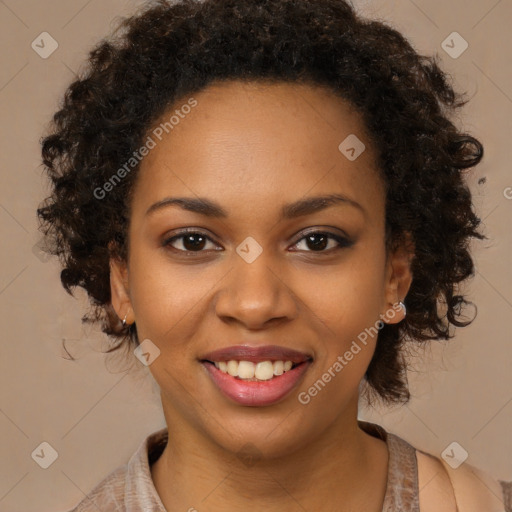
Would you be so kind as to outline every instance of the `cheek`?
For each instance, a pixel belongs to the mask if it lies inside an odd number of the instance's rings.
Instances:
[[[345,393],[348,389],[355,390],[364,374],[372,358],[380,326],[379,322],[385,294],[383,277],[384,273],[383,259],[371,258],[362,252],[354,255],[347,264],[332,270],[328,278],[319,279],[318,276],[309,281],[309,291],[307,295],[311,298],[308,304],[314,315],[321,319],[322,335],[318,337],[320,343],[317,378],[323,378],[344,385],[340,386],[335,384],[331,388],[334,393]],[[375,255],[379,248],[374,248],[369,253]]]
[[[194,326],[197,326],[199,314],[203,314],[208,295],[216,279],[214,272],[192,265],[179,265],[173,264],[162,255],[157,255],[153,252],[140,250],[132,253],[130,264],[130,294],[140,339],[150,338],[158,345],[164,345],[165,340],[173,339],[173,346],[185,342]]]
[[[310,297],[310,302],[321,317],[326,319],[336,333],[343,332],[352,336],[356,335],[364,328],[374,324],[379,318],[385,295],[383,278],[384,274],[384,269],[380,262],[373,258],[366,258],[365,254],[360,253],[354,255],[346,265],[341,265],[337,268],[333,267],[329,274],[325,274],[321,277],[317,276],[310,277],[308,284],[309,290],[306,296]]]

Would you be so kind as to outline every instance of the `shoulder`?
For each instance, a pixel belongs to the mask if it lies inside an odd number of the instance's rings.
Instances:
[[[512,493],[512,483],[503,483],[496,479],[486,472],[467,463],[463,463],[455,468],[442,459],[416,448],[416,454],[418,465],[418,475],[420,511],[425,512],[459,511],[463,512],[480,512],[484,510],[490,512],[512,512],[510,505],[510,493]]]
[[[165,511],[153,483],[151,475],[150,464],[159,456],[167,441],[167,429],[162,429],[149,435],[140,443],[138,448],[125,465],[119,467],[113,471],[93,488],[76,506],[67,512],[92,512],[103,511],[122,512]]]
[[[416,449],[415,452],[417,461],[418,473],[418,481],[420,509],[422,512],[455,511],[456,509],[456,503],[452,485],[450,480],[440,459],[423,451]]]
[[[127,473],[127,465],[123,465],[113,471],[104,479],[100,482],[73,508],[66,512],[90,512],[100,510],[118,511],[125,510],[124,495],[125,485]]]

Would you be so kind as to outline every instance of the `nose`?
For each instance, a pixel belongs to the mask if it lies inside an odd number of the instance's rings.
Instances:
[[[233,257],[233,268],[222,282],[222,288],[218,290],[215,299],[215,309],[217,316],[226,322],[238,322],[248,329],[254,330],[264,328],[271,324],[289,321],[296,317],[298,309],[293,291],[286,281],[286,273],[270,260],[265,251],[254,261],[249,264],[235,253]]]

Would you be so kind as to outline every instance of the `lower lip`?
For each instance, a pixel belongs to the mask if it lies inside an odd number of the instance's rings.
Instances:
[[[221,392],[226,396],[238,404],[248,406],[264,406],[273,404],[283,399],[294,389],[309,366],[310,361],[306,361],[279,376],[276,376],[269,380],[265,381],[247,381],[236,378],[216,368],[212,363],[206,362],[202,363],[208,371],[211,378]]]

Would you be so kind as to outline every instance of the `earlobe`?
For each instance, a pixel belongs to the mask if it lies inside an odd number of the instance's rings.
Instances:
[[[387,270],[385,299],[386,297],[386,312],[382,315],[384,322],[390,324],[397,323],[403,320],[406,315],[405,298],[410,288],[413,279],[411,267],[411,263],[414,255],[414,248],[409,236],[407,244],[399,246],[389,257]]]
[[[129,289],[128,270],[125,262],[115,258],[110,258],[110,276],[111,302],[113,307],[121,321],[123,321],[123,326],[133,323],[133,311],[129,293]]]

